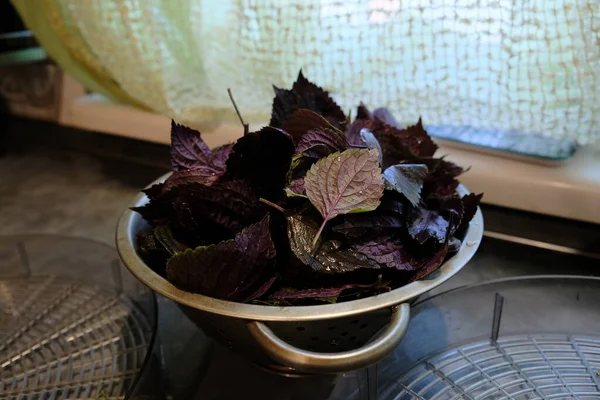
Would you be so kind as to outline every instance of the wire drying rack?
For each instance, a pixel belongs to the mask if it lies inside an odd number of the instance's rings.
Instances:
[[[504,338],[498,342],[484,341],[458,347],[427,360],[413,368],[400,379],[398,384],[393,390],[397,393],[394,399],[442,400],[451,399],[524,399],[530,400],[555,399],[600,399],[600,388],[598,375],[600,371],[600,338],[560,335],[524,335]]]
[[[133,390],[144,367],[153,344],[155,327],[152,318],[153,302],[149,309],[143,299],[154,299],[152,295],[138,297],[143,291],[135,291],[124,281],[118,260],[103,260],[104,273],[97,270],[104,254],[89,258],[86,265],[80,257],[48,256],[37,251],[38,257],[30,259],[28,248],[51,243],[51,237],[36,240],[18,241],[14,249],[17,255],[19,270],[6,267],[8,252],[5,245],[0,247],[0,259],[4,264],[0,271],[4,277],[0,277],[0,400],[35,399],[125,399]],[[81,279],[87,268],[94,268],[94,284]],[[67,250],[66,244],[76,245],[80,241],[61,238],[62,250]],[[69,253],[82,246],[69,247]],[[60,265],[60,271],[52,267]],[[108,251],[104,247],[100,253]]]
[[[409,330],[407,337],[391,358],[379,366],[379,392],[370,399],[395,400],[492,400],[600,399],[600,316],[596,315],[597,303],[600,299],[600,280],[594,278],[572,277],[539,277],[506,280],[478,285],[441,294],[418,305],[414,317],[416,322]],[[491,335],[479,335],[491,326]],[[505,300],[510,307],[506,310]]]

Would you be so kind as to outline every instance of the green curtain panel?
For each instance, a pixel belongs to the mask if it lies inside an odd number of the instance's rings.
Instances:
[[[13,0],[13,4],[19,13],[24,23],[33,33],[38,41],[44,48],[51,58],[57,62],[61,67],[89,89],[102,94],[114,100],[128,103],[143,107],[139,102],[122,90],[118,83],[114,81],[109,71],[105,70],[100,62],[86,44],[77,26],[73,23],[71,14],[68,10],[68,3],[63,1],[29,0]]]
[[[91,89],[117,100],[148,108],[193,126],[236,119],[226,89],[231,88],[243,116],[250,122],[267,122],[273,94],[271,84],[286,87],[292,83],[301,67],[310,79],[326,87],[346,110],[362,101],[369,106],[388,106],[400,122],[413,123],[421,116],[426,123],[518,130],[558,137],[576,138],[581,144],[597,140],[600,135],[600,2],[590,0],[305,0],[13,0],[14,4],[48,53],[67,71]]]

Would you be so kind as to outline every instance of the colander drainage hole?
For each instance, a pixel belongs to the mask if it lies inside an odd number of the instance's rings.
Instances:
[[[299,326],[295,328],[297,329],[295,330],[302,332],[300,331],[305,331],[305,327],[301,326]]]
[[[317,341],[320,339],[316,336],[313,336],[309,339],[312,341]]]
[[[353,321],[352,319],[351,324],[355,325],[359,323],[359,320],[357,319],[354,320]]]
[[[334,330],[338,328],[335,326],[329,326],[328,329],[328,331],[332,331]]]
[[[360,324],[360,329],[364,329],[369,325],[365,323],[361,325]]]
[[[341,335],[343,337],[347,336],[348,334],[348,332],[342,332]]]

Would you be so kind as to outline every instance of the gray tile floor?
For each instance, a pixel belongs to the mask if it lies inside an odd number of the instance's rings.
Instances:
[[[52,125],[31,121],[16,121],[11,124],[11,129],[3,131],[2,142],[5,152],[0,157],[0,234],[33,233],[58,234],[83,237],[114,245],[114,229],[120,213],[126,208],[131,198],[144,186],[167,169],[167,167],[150,167],[124,161],[118,159],[120,149],[114,148],[115,158],[105,157],[90,153],[90,149],[102,149],[102,141],[96,136],[88,133],[58,128]],[[103,151],[110,152],[109,146],[104,146]],[[83,141],[83,145],[76,146]]]

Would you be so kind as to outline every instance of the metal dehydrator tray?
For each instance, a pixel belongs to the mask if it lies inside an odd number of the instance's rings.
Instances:
[[[600,278],[564,276],[534,276],[523,278],[512,278],[480,284],[447,292],[423,301],[415,307],[408,333],[393,355],[378,365],[379,400],[425,399],[433,400],[467,399],[471,400],[600,399]]]
[[[13,236],[0,238],[0,399],[123,399],[148,388],[141,388],[140,379],[152,352],[156,322],[156,308],[153,294],[136,281],[121,267],[115,250],[105,245],[85,240],[53,236]]]

